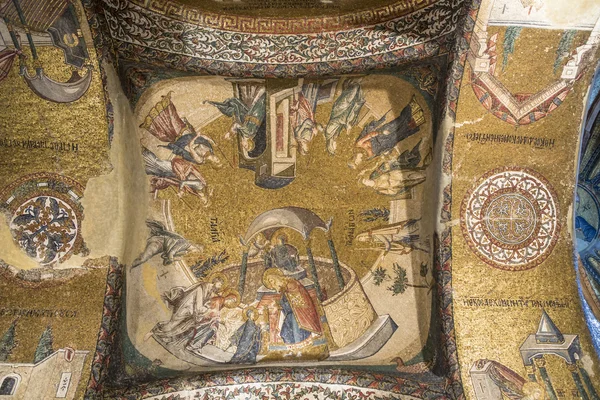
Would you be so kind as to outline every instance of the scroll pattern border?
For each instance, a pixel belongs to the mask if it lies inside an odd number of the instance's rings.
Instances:
[[[175,0],[131,0],[131,2],[165,16],[177,19],[182,21],[217,29],[257,33],[304,33],[324,31],[332,31],[379,23],[405,15],[434,3],[439,0],[403,0],[387,5],[372,9],[356,11],[333,16],[297,18],[255,17],[203,11],[195,7],[185,5]]]

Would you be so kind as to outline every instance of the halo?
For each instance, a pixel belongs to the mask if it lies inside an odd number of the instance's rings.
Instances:
[[[288,243],[289,241],[289,237],[282,229],[278,229],[273,235],[271,239],[271,244],[273,245],[277,245],[278,243],[278,239],[279,237],[283,237],[285,238],[285,242]]]
[[[269,289],[274,290],[275,288],[270,286],[268,283],[271,279],[272,277],[276,277],[281,279],[285,277],[282,271],[277,268],[269,268],[263,273],[262,280],[263,285]]]
[[[524,395],[529,397],[538,392],[538,393],[543,395],[544,391],[542,387],[539,383],[535,382],[527,382],[522,386],[522,391]]]
[[[244,139],[246,142],[246,147],[247,145],[246,151],[249,152],[253,150],[254,150],[255,146],[254,140],[251,138],[244,138]]]
[[[257,309],[253,306],[249,306],[245,308],[242,313],[242,317],[245,323],[248,319],[248,315],[247,317],[248,311],[249,311],[253,310],[258,319],[258,316],[259,314]]]
[[[214,272],[210,274],[209,274],[205,281],[205,282],[212,283],[215,279],[219,279],[223,282],[223,286],[222,291],[228,286],[228,281],[224,274],[220,272]]]

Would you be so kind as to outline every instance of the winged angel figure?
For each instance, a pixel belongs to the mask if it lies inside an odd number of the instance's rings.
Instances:
[[[177,188],[179,198],[187,193],[199,197],[206,207],[208,203],[208,197],[211,193],[204,178],[197,167],[204,164],[208,161],[218,168],[222,166],[221,162],[214,150],[216,144],[211,138],[198,132],[194,128],[186,119],[179,116],[175,107],[171,100],[171,93],[167,93],[150,111],[140,127],[146,130],[160,141],[168,144],[158,146],[169,150],[173,155],[167,160],[160,159],[154,152],[146,148],[142,149],[146,173],[151,176],[151,188],[155,195],[161,190],[171,187]]]

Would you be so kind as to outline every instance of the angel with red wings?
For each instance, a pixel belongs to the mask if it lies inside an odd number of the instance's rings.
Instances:
[[[140,126],[166,145],[157,145],[171,151],[173,157],[167,160],[160,159],[154,152],[146,148],[142,149],[146,173],[151,176],[151,186],[154,193],[172,186],[177,188],[180,197],[187,193],[199,197],[206,207],[208,203],[208,197],[211,193],[204,178],[197,167],[208,161],[218,168],[222,166],[221,161],[214,151],[216,145],[210,137],[197,132],[194,128],[186,119],[179,116],[175,107],[171,100],[171,94],[169,91],[149,112],[145,120]]]

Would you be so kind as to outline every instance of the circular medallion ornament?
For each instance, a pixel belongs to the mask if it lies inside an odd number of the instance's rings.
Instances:
[[[545,260],[551,252],[557,240],[560,228],[555,193],[548,181],[538,173],[529,169],[515,167],[492,170],[481,177],[475,186],[468,192],[463,201],[461,212],[461,225],[464,237],[472,250],[486,263],[496,268],[512,271],[526,270],[535,267]]]
[[[83,208],[80,202],[83,192],[83,187],[75,181],[60,175],[45,173],[41,173],[24,177],[12,183],[2,190],[1,195],[3,209],[7,212],[9,227],[15,241],[26,254],[43,265],[52,265],[63,262],[73,254],[79,254],[86,255],[88,251],[81,236],[81,224],[83,217]]]
[[[62,259],[71,251],[78,233],[78,222],[75,213],[70,205],[58,198],[50,196],[37,196],[27,200],[18,207],[10,223],[10,228],[13,235],[22,249],[31,257],[42,264],[50,264]]]

